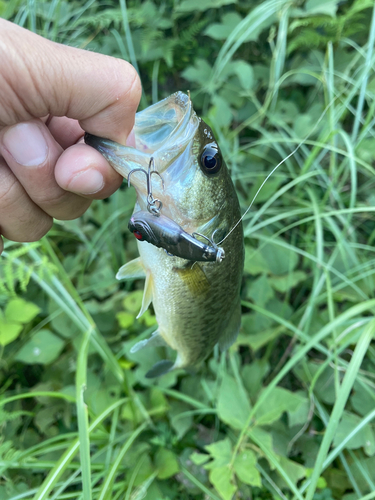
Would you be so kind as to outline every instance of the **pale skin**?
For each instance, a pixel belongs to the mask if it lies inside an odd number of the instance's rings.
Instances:
[[[141,94],[141,84],[135,69],[125,61],[102,55],[54,43],[0,18],[0,239],[0,254],[4,248],[1,236],[16,242],[37,241],[48,232],[52,225],[53,219],[66,220],[77,218],[85,212],[93,199],[107,198],[120,186],[122,179],[97,151],[83,143],[84,131],[125,144],[133,142],[130,135]]]

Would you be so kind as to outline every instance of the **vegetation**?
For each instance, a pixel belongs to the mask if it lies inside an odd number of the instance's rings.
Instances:
[[[137,255],[135,240],[125,229],[134,204],[134,191],[125,187],[103,202],[96,202],[78,221],[56,222],[49,235],[35,245],[7,242],[0,264],[0,426],[0,499],[169,500],[291,499],[296,500],[375,499],[375,298],[375,195],[375,151],[374,4],[372,0],[263,0],[176,0],[36,1],[0,0],[0,14],[50,39],[128,59],[139,69],[144,89],[142,108],[176,91],[190,89],[195,109],[213,128],[236,184],[244,216],[246,259],[243,286],[243,321],[238,341],[225,355],[215,352],[197,373],[178,372],[150,381],[143,376],[148,368],[164,355],[158,349],[130,354],[131,345],[154,330],[155,319],[151,311],[136,321],[142,295],[143,282],[119,283],[114,278],[119,267]]]

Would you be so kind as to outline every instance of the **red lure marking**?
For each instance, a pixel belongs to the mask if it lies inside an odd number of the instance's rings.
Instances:
[[[136,238],[141,241],[143,240],[143,237],[141,233],[135,230],[133,233]]]

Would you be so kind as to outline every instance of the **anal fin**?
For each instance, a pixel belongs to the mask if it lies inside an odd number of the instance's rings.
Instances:
[[[169,372],[174,365],[173,361],[166,360],[162,360],[157,363],[146,373],[145,377],[148,378],[152,378],[160,376],[165,374]]]
[[[149,270],[146,274],[146,279],[145,283],[144,292],[141,309],[139,313],[136,318],[140,318],[148,308],[152,300],[153,296],[152,286],[153,282],[152,276]]]
[[[144,269],[141,263],[141,258],[139,257],[122,266],[119,270],[116,275],[116,279],[121,280],[127,280],[141,278],[145,278],[146,274]]]
[[[135,353],[142,349],[146,347],[152,347],[167,346],[166,342],[165,341],[160,334],[158,330],[156,330],[152,335],[150,338],[142,340],[137,343],[131,348],[130,353]]]

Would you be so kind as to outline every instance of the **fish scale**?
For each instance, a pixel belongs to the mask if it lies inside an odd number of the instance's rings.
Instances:
[[[240,288],[244,258],[243,233],[239,204],[232,181],[211,129],[194,112],[190,98],[180,91],[137,114],[134,126],[136,149],[121,145],[111,141],[86,134],[86,142],[101,152],[114,169],[126,178],[134,168],[145,168],[152,154],[155,167],[164,180],[164,191],[159,180],[153,181],[153,195],[162,202],[162,215],[176,222],[187,234],[200,233],[210,239],[216,234],[225,239],[219,245],[225,250],[225,257],[222,262],[196,262],[177,256],[171,256],[174,246],[163,246],[169,253],[146,241],[142,241],[142,234],[136,233],[140,258],[126,264],[118,272],[118,279],[131,279],[142,276],[146,277],[145,291],[140,315],[144,313],[152,300],[159,329],[149,339],[141,341],[133,347],[134,351],[164,344],[177,351],[176,361],[161,361],[149,371],[148,376],[158,376],[173,369],[196,366],[206,358],[217,343],[224,349],[233,343],[239,330],[241,313],[240,302]],[[144,176],[134,173],[130,179],[137,192],[137,203],[134,210],[134,217],[147,209],[147,191]],[[162,231],[163,218],[152,220],[161,226]]]

